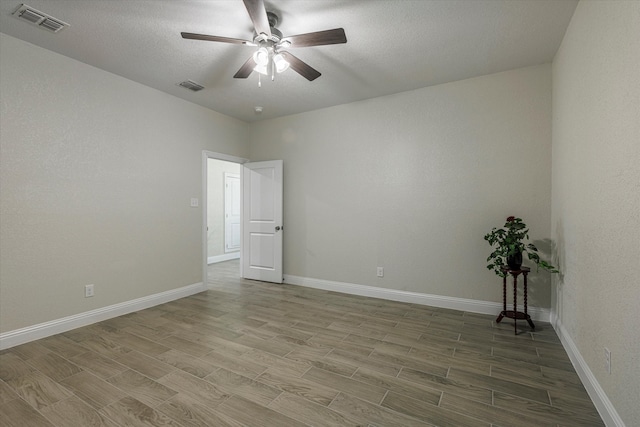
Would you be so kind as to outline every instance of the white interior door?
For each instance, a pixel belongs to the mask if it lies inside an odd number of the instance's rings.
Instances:
[[[224,206],[225,210],[225,245],[224,247],[225,253],[240,251],[241,236],[240,231],[241,205],[240,176],[236,174],[225,173],[224,176],[225,181],[224,186],[225,202]]]
[[[282,217],[283,160],[275,160],[243,164],[242,181],[243,208],[242,233],[243,238],[242,247],[242,273],[244,278],[277,283],[282,283],[283,279],[282,262],[282,242],[283,228]]]

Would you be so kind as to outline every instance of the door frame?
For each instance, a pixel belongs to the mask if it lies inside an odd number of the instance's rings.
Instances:
[[[202,240],[202,274],[204,286],[208,288],[208,256],[207,233],[207,219],[208,197],[208,159],[220,160],[235,163],[242,164],[249,162],[249,159],[206,150],[202,150],[202,168],[201,172],[202,178],[202,193],[201,197],[202,203],[202,230],[201,234]],[[240,246],[240,269],[239,274],[241,274],[243,262],[242,251],[242,240]],[[243,202],[241,197],[241,234],[242,232],[242,214]],[[240,174],[240,185],[242,189],[242,174]]]

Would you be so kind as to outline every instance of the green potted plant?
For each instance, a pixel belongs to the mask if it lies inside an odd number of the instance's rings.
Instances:
[[[487,259],[488,264],[486,269],[493,270],[499,277],[505,277],[504,266],[513,269],[518,269],[522,266],[523,252],[527,253],[529,260],[533,261],[537,266],[553,273],[558,273],[556,267],[541,259],[539,255],[536,246],[531,243],[524,244],[524,240],[529,238],[527,225],[521,221],[523,220],[510,215],[502,228],[494,228],[483,237],[494,249]]]

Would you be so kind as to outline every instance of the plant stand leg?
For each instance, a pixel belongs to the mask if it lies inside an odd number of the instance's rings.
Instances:
[[[513,275],[513,285],[514,289],[513,293],[514,295],[513,310],[514,317],[514,334],[517,335],[517,283],[517,275]]]
[[[532,318],[528,315],[527,308],[527,274],[525,273],[523,274],[524,278],[524,312],[525,318],[532,329],[535,329],[535,326],[531,319]]]

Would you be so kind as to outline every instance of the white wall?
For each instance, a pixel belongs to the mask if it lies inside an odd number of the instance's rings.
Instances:
[[[552,218],[553,240],[557,242],[557,253],[563,273],[557,280],[553,308],[558,318],[560,331],[570,338],[626,425],[633,426],[640,424],[640,335],[638,331],[640,291],[637,269],[640,256],[640,1],[580,1],[553,65],[553,177]],[[611,376],[604,369],[604,347],[610,348],[612,358]]]
[[[208,229],[207,235],[208,251],[208,257],[220,256],[225,254],[225,204],[224,177],[225,173],[230,173],[240,175],[241,168],[240,164],[214,159],[208,159],[208,183],[207,187],[208,199],[207,219]]]
[[[1,95],[0,126],[1,159],[0,232],[2,236],[0,250],[0,331],[5,332],[196,283],[202,282],[202,209],[190,207],[190,197],[201,197],[201,164],[203,149],[246,157],[246,124],[0,33],[0,91]],[[84,299],[84,284],[95,284],[95,297]]]
[[[497,302],[502,302],[501,280],[485,268],[489,247],[482,237],[494,226],[502,226],[508,215],[521,216],[529,226],[533,240],[548,239],[550,234],[551,78],[550,65],[541,65],[437,86],[291,116],[250,124],[250,156],[252,160],[284,159],[284,271],[289,275],[423,293]],[[549,307],[550,281],[548,273],[531,274],[530,305]],[[376,266],[384,266],[385,278],[376,278]]]

